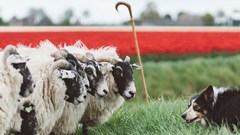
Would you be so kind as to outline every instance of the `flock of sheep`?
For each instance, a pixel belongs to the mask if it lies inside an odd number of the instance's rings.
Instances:
[[[25,135],[36,135],[34,134],[45,135],[49,134],[56,135],[60,135],[73,134],[78,125],[82,123],[82,130],[83,134],[88,134],[88,127],[95,126],[104,123],[111,117],[112,113],[118,109],[125,101],[134,98],[136,91],[135,85],[133,79],[133,70],[140,67],[135,64],[130,64],[130,59],[128,56],[123,60],[117,55],[115,47],[104,47],[96,49],[89,49],[79,41],[71,46],[61,46],[57,47],[48,41],[43,41],[39,46],[34,48],[23,46],[16,46],[9,45],[0,51],[0,56],[2,60],[0,63],[0,135],[8,134]]]

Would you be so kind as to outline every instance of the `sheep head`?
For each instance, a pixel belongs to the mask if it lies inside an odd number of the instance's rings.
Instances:
[[[123,97],[127,100],[134,98],[134,97],[136,93],[136,88],[133,79],[133,69],[139,68],[139,66],[135,64],[130,64],[130,57],[126,56],[125,60],[124,61],[115,59],[107,58],[100,58],[96,61],[101,62],[108,62],[112,64],[111,70],[108,71],[111,72],[114,78],[114,80],[117,86],[118,90],[117,92]]]
[[[86,72],[90,85],[90,91],[87,91],[92,95],[93,95],[98,98],[102,98],[106,96],[107,95],[109,90],[107,84],[106,80],[104,78],[100,68],[99,63],[95,60],[93,55],[91,53],[87,53],[84,55],[80,54],[76,54],[76,58],[80,61],[84,63],[85,63],[84,71]]]
[[[14,69],[19,71],[19,72],[23,78],[23,81],[20,88],[20,92],[19,95],[23,97],[26,97],[30,95],[33,91],[34,83],[33,84],[32,74],[30,72],[26,62],[29,60],[27,57],[20,56],[18,52],[17,51],[16,47],[15,47],[11,45],[7,45],[9,46],[5,47],[2,58],[4,68],[7,70],[9,70],[9,66],[11,65]]]

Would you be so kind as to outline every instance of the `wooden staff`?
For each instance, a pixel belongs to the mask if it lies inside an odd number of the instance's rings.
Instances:
[[[137,37],[135,29],[135,26],[133,18],[130,4],[129,4],[125,2],[118,2],[115,6],[115,8],[118,12],[118,7],[119,5],[123,5],[127,7],[130,14],[131,23],[134,36],[134,41],[136,46],[136,50],[139,64],[142,67],[140,68],[142,80],[144,88],[144,93],[146,102],[148,103],[149,101],[149,97],[146,83],[144,75],[143,67],[142,65],[140,53],[138,43]]]

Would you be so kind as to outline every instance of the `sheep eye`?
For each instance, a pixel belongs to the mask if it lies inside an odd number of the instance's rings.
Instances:
[[[85,71],[87,74],[91,75],[93,73],[91,69],[90,68],[86,68]]]
[[[121,74],[121,70],[120,69],[116,69],[115,73],[117,74],[115,75],[120,75]]]
[[[76,65],[75,61],[71,60],[69,60],[69,64],[70,62],[75,68]]]
[[[86,64],[89,65],[94,65],[92,61],[90,61]]]

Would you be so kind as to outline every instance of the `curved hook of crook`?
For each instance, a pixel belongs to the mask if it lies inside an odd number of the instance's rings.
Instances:
[[[121,5],[123,5],[127,7],[129,11],[131,19],[133,18],[132,15],[131,7],[130,4],[129,4],[125,2],[118,2],[117,4],[116,2],[115,9],[118,11],[116,12],[120,12],[118,10],[118,6]]]

